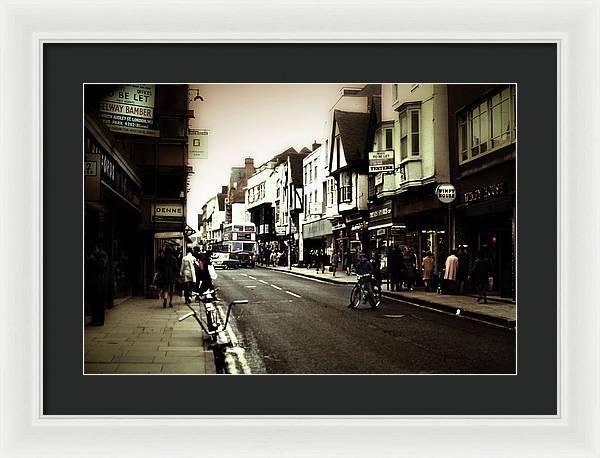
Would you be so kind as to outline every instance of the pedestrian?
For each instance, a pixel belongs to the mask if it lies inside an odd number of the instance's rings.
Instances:
[[[457,283],[457,290],[459,294],[463,294],[465,291],[465,283],[469,275],[469,270],[468,255],[464,246],[460,244],[459,249],[457,256],[458,258]]]
[[[416,269],[414,262],[415,262],[415,257],[413,253],[406,247],[403,257],[403,269],[404,267],[403,276],[404,280],[406,284],[406,288],[410,291],[414,290],[413,286],[414,284],[416,273],[415,269]]]
[[[425,286],[426,291],[430,291],[430,287],[433,273],[434,269],[434,260],[431,252],[427,252],[423,258],[422,263],[423,275],[423,279]]]
[[[372,261],[374,281],[374,286],[381,289],[382,280],[381,269],[381,257],[379,251],[376,249],[374,252]]]
[[[350,249],[348,248],[345,253],[344,256],[344,267],[346,271],[346,275],[348,276],[351,274],[352,262],[352,257]]]
[[[202,259],[203,258],[200,251],[200,247],[196,246],[193,249],[193,255],[195,259],[194,265],[195,271],[195,278],[196,276],[194,287],[194,291],[199,291],[201,279],[201,272],[204,267]]]
[[[178,270],[177,260],[174,255],[171,247],[167,246],[163,251],[162,255],[158,256],[155,263],[157,278],[156,282],[160,292],[159,298],[163,298],[163,308],[166,308],[167,302],[168,301],[169,307],[173,307],[172,302]]]
[[[457,250],[452,250],[450,254],[447,258],[445,263],[444,280],[447,286],[447,291],[452,295],[456,290],[456,285],[458,270],[459,261],[457,255]]]
[[[482,299],[484,304],[487,304],[487,290],[490,267],[489,262],[483,251],[478,251],[477,257],[470,275],[471,281],[478,294],[477,302],[479,303]]]
[[[332,254],[331,261],[333,276],[335,277],[338,266],[339,258],[339,253],[338,251],[334,249]]]
[[[196,280],[195,275],[195,259],[192,253],[192,249],[188,248],[186,250],[186,256],[183,256],[180,270],[180,274],[183,284],[186,304],[191,304],[191,291]]]
[[[103,326],[105,317],[105,306],[107,298],[107,280],[109,261],[107,253],[97,244],[87,260],[88,274],[87,272],[88,282],[88,296],[91,306],[92,326]]]
[[[320,252],[320,261],[321,273],[324,274],[325,267],[326,263],[326,255],[325,250],[321,249]]]
[[[401,284],[399,264],[399,258],[398,247],[395,245],[391,247],[391,248],[388,254],[387,263],[387,268],[389,279],[391,286],[391,292],[396,290],[401,291]]]
[[[211,275],[210,274],[210,267],[212,264],[212,259],[211,261],[212,251],[207,251],[205,255],[201,257],[202,267],[200,271],[200,276],[199,283],[200,285],[198,290],[199,294],[203,294],[207,291],[214,291],[214,287]],[[216,295],[212,295],[216,298]]]

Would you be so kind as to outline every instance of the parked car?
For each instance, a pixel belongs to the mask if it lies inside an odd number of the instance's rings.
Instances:
[[[249,267],[254,268],[255,266],[255,257],[250,253],[243,252],[239,253],[236,253],[240,263],[241,268],[242,267]]]
[[[215,269],[219,268],[228,269],[234,269],[240,267],[240,262],[237,255],[235,253],[219,252],[214,252],[211,257],[211,262]]]

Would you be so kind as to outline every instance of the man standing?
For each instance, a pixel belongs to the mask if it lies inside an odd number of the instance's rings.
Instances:
[[[105,315],[105,305],[107,297],[107,270],[109,261],[107,253],[97,244],[94,250],[88,259],[89,278],[90,280],[88,284],[90,290],[88,295],[91,305],[92,325],[97,326],[103,326]]]

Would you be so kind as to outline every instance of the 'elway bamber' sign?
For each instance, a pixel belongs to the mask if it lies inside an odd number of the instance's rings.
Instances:
[[[128,134],[148,136],[158,136],[159,132],[153,128],[154,122],[154,101],[155,89],[154,85],[139,85],[126,85],[112,86],[107,92],[99,104],[99,116],[111,131]]]
[[[157,204],[154,206],[153,217],[155,221],[182,221],[184,218],[184,209],[182,204]]]

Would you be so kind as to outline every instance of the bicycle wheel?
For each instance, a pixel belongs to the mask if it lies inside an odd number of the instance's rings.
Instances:
[[[381,303],[382,296],[381,291],[381,285],[374,285],[373,288],[373,292],[375,303],[370,307],[374,309],[378,308]]]
[[[353,287],[353,288],[350,295],[350,303],[348,307],[351,308],[356,308],[360,304],[361,298],[361,289],[359,285],[358,284]]]

